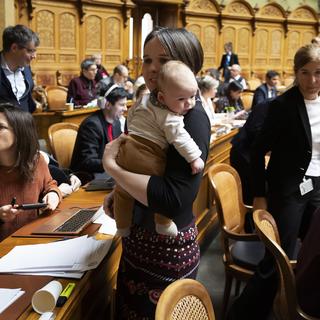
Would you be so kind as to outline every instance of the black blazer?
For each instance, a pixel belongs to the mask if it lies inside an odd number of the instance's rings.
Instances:
[[[1,66],[2,61],[1,60],[1,51],[0,54],[0,103],[6,102],[10,102],[16,106],[21,108],[26,111],[33,112],[35,109],[36,105],[32,97],[32,92],[34,84],[33,82],[32,75],[30,67],[27,66],[23,68],[22,72],[24,76],[26,86],[26,90],[22,97],[18,101],[12,90],[11,85],[4,72]]]
[[[256,88],[253,99],[252,103],[252,107],[269,99],[268,96],[268,87],[266,83],[263,84]],[[272,98],[275,98],[277,94],[276,92],[276,88],[272,88]]]
[[[270,102],[269,110],[264,125],[253,146],[251,153],[252,168],[253,172],[255,196],[265,196],[266,192],[266,181],[270,192],[276,192],[281,195],[288,195],[299,190],[299,186],[308,167],[311,160],[312,148],[312,138],[310,125],[303,97],[298,87],[294,86],[282,95]],[[264,156],[269,151],[271,151],[270,161],[266,172],[264,166]]]
[[[225,73],[227,72],[229,74],[228,66],[232,66],[234,64],[239,64],[238,55],[233,53],[231,55],[229,65],[227,62],[227,54],[223,54],[222,58],[221,59],[220,66],[218,67],[218,71],[219,70],[223,69],[223,75],[225,78]]]
[[[99,173],[104,172],[102,161],[105,146],[109,141],[107,131],[108,124],[105,119],[102,110],[98,110],[83,121],[80,126],[74,148],[71,162],[70,169],[74,171],[80,171],[92,173]],[[116,120],[113,124],[112,133],[114,139],[121,134],[121,128],[120,121]]]

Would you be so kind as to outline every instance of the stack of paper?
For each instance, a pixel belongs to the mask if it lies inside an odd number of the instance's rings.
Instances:
[[[61,277],[80,278],[84,272],[97,267],[107,253],[112,243],[112,239],[106,240],[97,240],[86,235],[78,238],[44,244],[28,245],[16,246],[6,255],[0,259],[0,273],[38,274],[45,275],[52,275]]]
[[[25,292],[20,289],[22,288],[14,289],[0,288],[0,314],[15,301],[21,296],[25,293]]]

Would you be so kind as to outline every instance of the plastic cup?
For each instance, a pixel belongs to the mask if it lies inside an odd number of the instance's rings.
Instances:
[[[40,314],[47,312],[53,311],[56,305],[57,300],[62,291],[62,286],[60,282],[55,280],[53,280],[43,287],[35,292],[32,298],[32,306],[35,311]]]

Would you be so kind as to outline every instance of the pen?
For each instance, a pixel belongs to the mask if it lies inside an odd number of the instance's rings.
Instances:
[[[61,293],[57,301],[56,306],[58,307],[62,307],[65,303],[71,294],[75,286],[75,283],[68,283],[67,285]]]

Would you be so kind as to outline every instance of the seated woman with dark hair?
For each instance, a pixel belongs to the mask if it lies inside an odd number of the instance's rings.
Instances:
[[[215,111],[219,113],[223,112],[227,112],[229,107],[232,107],[234,112],[236,113],[242,110],[244,110],[243,104],[240,96],[243,89],[242,85],[238,82],[236,81],[232,81],[234,82],[229,83],[227,87],[225,92],[225,96],[220,97],[216,102],[216,107]]]
[[[96,84],[95,79],[97,71],[97,66],[94,60],[90,59],[84,59],[81,64],[81,73],[80,77],[73,78],[70,82],[68,88],[67,98],[67,102],[72,102],[76,105],[85,105],[96,98],[97,93],[96,90]]]
[[[37,133],[34,121],[31,114],[6,103],[7,104],[0,104],[0,241],[2,240],[27,223],[37,218],[37,210],[20,210],[17,205],[24,204],[42,202],[47,203],[46,210],[55,210],[61,199],[61,193],[58,188],[56,183],[52,178],[49,172],[48,166],[44,159],[40,154]]]

